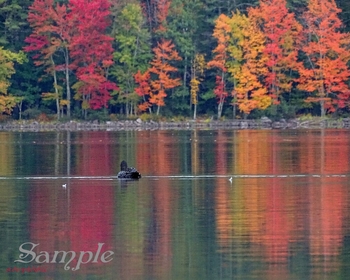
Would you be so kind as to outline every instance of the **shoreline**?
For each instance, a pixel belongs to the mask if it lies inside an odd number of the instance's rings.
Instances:
[[[162,121],[158,122],[154,121],[143,121],[139,118],[135,120],[109,121],[104,122],[94,121],[82,121],[54,122],[40,122],[33,120],[12,121],[4,123],[0,123],[0,131],[85,131],[96,131],[100,130],[111,131],[134,130],[181,130],[204,129],[233,129],[237,130],[252,129],[318,129],[327,128],[350,129],[350,118],[338,119],[330,119],[312,118],[304,120],[302,119],[294,119],[273,121],[266,117],[256,120],[209,120],[169,121]]]

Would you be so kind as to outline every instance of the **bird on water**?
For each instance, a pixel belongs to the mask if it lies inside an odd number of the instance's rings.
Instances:
[[[120,165],[120,167],[121,171],[117,174],[117,178],[124,179],[139,179],[141,178],[141,174],[137,171],[137,169],[133,167],[129,167],[127,166],[127,162],[124,160],[123,160]]]

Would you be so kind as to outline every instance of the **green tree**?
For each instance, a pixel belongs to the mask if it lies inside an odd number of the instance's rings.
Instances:
[[[30,0],[2,0],[0,3],[0,45],[11,51],[17,51],[21,50],[24,44],[24,40],[30,33],[30,29],[27,20],[28,7],[31,5],[32,1]]]
[[[169,104],[173,109],[179,112],[190,109],[191,102],[189,86],[191,73],[191,63],[195,58],[200,40],[198,36],[198,32],[199,24],[202,20],[200,11],[203,5],[200,0],[173,0],[171,4],[167,21],[168,22],[167,26],[166,35],[172,39],[180,56],[184,59],[177,63],[177,68],[179,69],[179,73],[182,77],[182,87],[179,87],[172,95],[171,104]]]
[[[121,103],[125,105],[125,111],[127,115],[137,112],[135,110],[139,97],[135,92],[135,86],[134,76],[138,71],[145,72],[149,66],[149,63],[152,57],[150,45],[150,36],[149,32],[145,26],[145,20],[142,13],[142,10],[139,4],[127,4],[122,10],[120,16],[116,19],[119,23],[119,27],[116,34],[116,50],[113,55],[114,55],[115,64],[111,73],[116,78],[119,88],[114,95],[114,99],[110,103],[115,104]]]
[[[2,0],[0,3],[0,46],[4,47],[4,49],[14,52],[20,52],[25,44],[24,39],[30,34],[31,30],[27,21],[28,7],[32,4],[33,0]],[[38,79],[40,78],[41,72],[33,69],[34,67],[30,59],[22,64],[16,64],[16,72],[11,77],[9,82],[10,82],[9,92],[18,99],[24,101],[17,104],[25,103],[28,106],[32,106],[40,102],[40,94],[37,93],[41,90],[40,89],[37,84]],[[19,106],[19,110],[23,107]]]

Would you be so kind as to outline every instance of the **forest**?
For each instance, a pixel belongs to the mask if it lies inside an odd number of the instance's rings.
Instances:
[[[327,0],[109,0],[1,0],[0,8],[0,121],[12,119],[62,120],[79,119],[113,120],[139,117],[144,120],[164,118],[189,119],[205,118],[226,119],[269,117],[273,119],[303,116],[315,116],[348,117],[350,113],[350,36],[348,23],[350,19],[350,2]]]

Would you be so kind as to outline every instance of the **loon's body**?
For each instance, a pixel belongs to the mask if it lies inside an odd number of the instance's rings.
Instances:
[[[137,179],[141,178],[141,174],[133,167],[128,167],[126,161],[123,160],[121,163],[121,170],[118,174],[117,177],[121,179]]]

